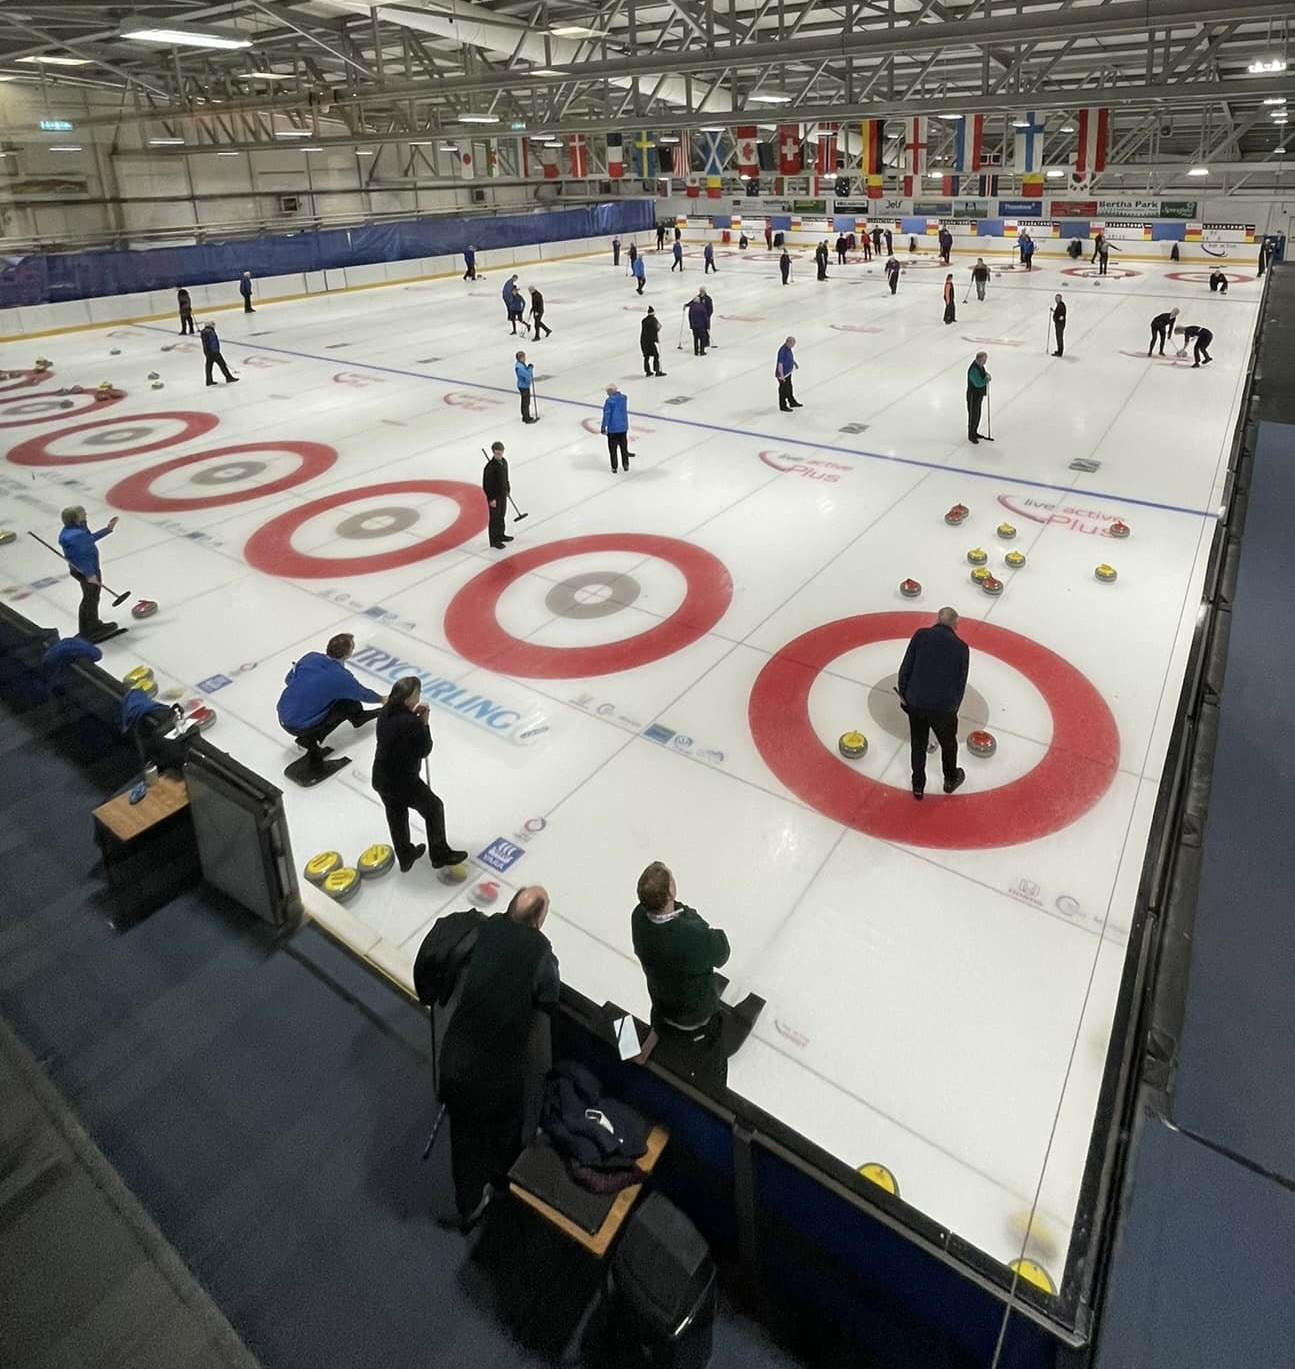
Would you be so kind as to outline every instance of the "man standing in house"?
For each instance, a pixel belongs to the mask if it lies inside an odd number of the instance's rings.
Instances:
[[[909,720],[913,795],[916,800],[923,800],[926,780],[926,751],[930,733],[934,733],[941,749],[944,794],[952,794],[965,781],[965,771],[957,766],[957,721],[967,681],[969,650],[957,633],[958,613],[948,606],[940,608],[935,625],[918,629],[911,638],[899,671],[897,689]]]
[[[659,345],[660,322],[652,306],[648,306],[646,313],[641,321],[640,342],[645,375],[663,376],[667,374],[661,369],[661,361]]]
[[[797,366],[794,357],[794,348],[796,341],[795,336],[787,336],[777,355],[775,375],[778,382],[779,410],[788,411],[803,406],[794,398],[792,375]]]
[[[488,537],[491,549],[501,549],[514,539],[505,532],[506,507],[511,490],[504,444],[497,440],[492,444],[490,457],[483,470],[482,486],[488,505]]]
[[[612,472],[616,474],[618,452],[621,472],[628,471],[628,460],[636,454],[628,450],[628,431],[629,425],[627,396],[620,391],[614,383],[609,383],[606,387],[600,432],[606,436]]]
[[[968,414],[968,440],[974,444],[979,442],[983,435],[978,432],[980,419],[991,377],[985,368],[988,354],[982,351],[977,353],[968,370],[966,398]]]

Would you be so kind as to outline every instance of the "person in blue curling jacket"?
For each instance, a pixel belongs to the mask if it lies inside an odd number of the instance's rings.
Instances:
[[[612,472],[616,474],[618,453],[620,458],[620,470],[628,471],[628,460],[636,454],[628,450],[628,433],[629,425],[627,396],[612,382],[606,386],[606,397],[603,407],[601,432],[606,435]]]
[[[92,532],[88,527],[87,514],[84,506],[69,506],[61,511],[62,529],[59,535],[59,545],[68,564],[70,576],[81,586],[81,600],[78,613],[78,635],[90,642],[101,640],[117,632],[117,623],[101,621],[99,612],[102,584],[97,543],[115,529],[119,519],[113,516],[102,529]]]
[[[279,723],[304,748],[312,765],[320,765],[331,749],[323,746],[324,739],[344,721],[357,729],[378,716],[381,707],[365,709],[364,704],[382,705],[384,698],[362,684],[345,668],[344,661],[354,652],[355,638],[345,632],[329,639],[324,653],[310,652],[295,663],[285,677],[285,687],[278,700],[277,711]]]

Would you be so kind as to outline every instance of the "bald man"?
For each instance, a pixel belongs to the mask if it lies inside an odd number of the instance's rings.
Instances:
[[[935,624],[916,631],[911,638],[899,671],[897,686],[904,710],[909,717],[913,795],[916,800],[923,800],[926,780],[926,749],[930,733],[934,733],[941,748],[945,794],[952,794],[965,780],[965,771],[957,766],[957,722],[967,680],[969,651],[957,632],[959,618],[956,611],[948,606],[940,608]]]
[[[451,1163],[457,1213],[437,1220],[466,1233],[479,1222],[493,1194],[529,1139],[523,1135],[529,1043],[536,1010],[557,1004],[560,986],[558,962],[542,929],[549,906],[548,892],[540,885],[519,889],[504,912],[492,916],[481,927],[466,974],[461,998],[446,1032],[440,1058],[440,1096],[447,1109],[451,1130]]]

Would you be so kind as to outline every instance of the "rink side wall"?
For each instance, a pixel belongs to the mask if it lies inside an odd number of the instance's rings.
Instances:
[[[244,271],[251,271],[256,299],[268,302],[463,273],[463,249],[475,246],[479,271],[491,271],[607,250],[610,236],[650,232],[655,220],[655,203],[648,198],[534,213],[425,219],[180,246],[129,250],[35,254],[7,262],[0,271],[0,340],[175,315],[175,289],[188,287],[197,317],[221,308],[242,308],[237,283]]]

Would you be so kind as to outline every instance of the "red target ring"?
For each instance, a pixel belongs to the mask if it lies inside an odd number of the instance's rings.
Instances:
[[[45,370],[27,369],[19,371],[8,370],[8,379],[0,382],[0,393],[17,390],[53,379],[56,373],[53,369]]]
[[[1174,271],[1166,273],[1166,279],[1189,283],[1208,284],[1212,273],[1204,269],[1196,271]],[[1234,271],[1221,271],[1230,284],[1250,283],[1255,280],[1256,276]]]
[[[1056,833],[1088,812],[1107,791],[1118,769],[1119,735],[1114,718],[1098,691],[1074,666],[1036,642],[996,625],[963,620],[959,632],[972,648],[993,656],[1023,674],[1042,695],[1052,715],[1053,738],[1042,760],[1024,776],[1001,787],[944,801],[938,793],[919,808],[907,788],[896,788],[842,765],[815,732],[810,720],[809,696],[817,676],[834,660],[850,650],[884,641],[905,642],[917,628],[931,625],[928,613],[888,612],[841,619],[809,631],[782,648],[762,669],[749,698],[748,719],[753,739],[765,763],[786,787],[821,814],[855,830],[902,845],[951,849],[986,849],[1018,844]]]
[[[78,394],[67,395],[49,391],[35,391],[7,395],[0,399],[0,413],[13,412],[12,406],[45,400],[60,402],[66,400],[74,402],[71,410],[57,408],[47,413],[29,417],[0,421],[0,428],[13,428],[57,421],[67,421],[80,415],[105,408],[120,402],[126,397],[124,392],[113,392],[107,400],[97,400],[93,392],[82,391]],[[85,401],[79,408],[76,401]]]
[[[696,546],[671,538],[645,534],[613,533],[566,539],[509,556],[466,584],[448,605],[444,624],[448,642],[461,657],[477,665],[495,669],[504,660],[510,675],[547,679],[587,678],[633,669],[669,656],[708,633],[725,613],[732,599],[732,580],[726,567],[712,554]],[[494,609],[503,593],[526,573],[557,560],[594,553],[627,551],[664,560],[681,572],[687,584],[684,599],[674,613],[645,632],[616,641],[588,647],[548,647],[519,639],[501,628]]]
[[[286,441],[242,444],[209,449],[174,459],[132,474],[111,488],[105,497],[110,505],[128,512],[145,513],[175,513],[231,505],[279,493],[309,481],[328,470],[337,460],[334,448],[318,443]],[[176,498],[154,494],[152,487],[157,480],[174,471],[225,456],[254,453],[261,454],[287,452],[299,457],[300,463],[296,469],[268,483],[248,489],[225,491],[208,496]]]
[[[8,461],[25,466],[48,467],[101,462],[144,453],[203,436],[217,426],[219,420],[215,414],[192,411],[169,411],[117,417],[82,424],[33,437],[14,447],[8,454]],[[173,420],[183,424],[182,431],[102,453],[95,453],[60,456],[50,451],[51,444],[84,432],[115,426],[138,426],[160,420]]]
[[[337,492],[277,516],[251,536],[243,553],[251,566],[266,573],[285,578],[310,579],[374,573],[415,564],[452,549],[484,530],[487,523],[487,506],[479,486],[455,481],[419,480],[386,483]],[[291,544],[292,535],[306,522],[324,512],[358,500],[390,494],[425,494],[438,494],[453,501],[459,510],[453,523],[442,532],[410,545],[364,557],[325,557],[297,551]]]

